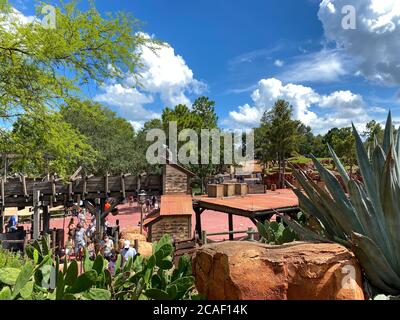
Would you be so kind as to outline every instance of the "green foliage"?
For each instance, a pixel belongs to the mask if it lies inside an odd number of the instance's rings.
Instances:
[[[0,17],[0,60],[2,67],[0,71],[0,77],[2,81],[0,88],[0,116],[6,119],[11,118],[23,112],[36,113],[45,107],[58,105],[61,101],[76,94],[80,85],[85,84],[91,81],[97,84],[101,84],[111,79],[119,80],[128,72],[135,76],[140,65],[140,53],[138,49],[140,45],[151,46],[156,42],[140,33],[139,22],[135,19],[123,13],[118,13],[114,16],[110,15],[106,18],[102,17],[91,2],[88,10],[84,12],[79,10],[77,1],[72,1],[66,4],[60,3],[56,9],[56,28],[52,29],[45,28],[37,21],[22,23],[2,7]],[[42,4],[38,4],[37,11],[39,16]]]
[[[329,147],[337,168],[346,187],[345,191],[335,176],[314,159],[314,163],[321,176],[326,184],[326,189],[321,188],[310,179],[303,172],[295,171],[296,176],[304,191],[294,190],[299,198],[300,206],[305,213],[318,219],[325,230],[318,235],[292,221],[290,222],[306,234],[312,235],[322,241],[334,241],[346,245],[353,250],[357,258],[360,262],[370,283],[377,292],[397,296],[400,292],[400,207],[398,201],[400,190],[398,177],[400,170],[400,134],[394,135],[391,114],[389,114],[386,126],[382,146],[376,143],[373,153],[369,155],[356,129],[353,126],[353,132],[356,143],[356,151],[363,182],[350,178],[335,152]]]
[[[265,223],[258,222],[257,226],[258,232],[261,237],[261,242],[269,244],[280,245],[292,242],[296,240],[296,235],[294,231],[289,227],[285,227],[282,223],[265,221]]]
[[[180,258],[178,268],[174,268],[172,261],[173,248],[171,239],[167,234],[157,242],[153,244],[153,254],[148,258],[137,257],[130,267],[121,271],[117,271],[112,285],[116,299],[152,299],[171,300],[188,299],[193,297],[194,279],[191,275],[191,263],[190,258],[184,256]]]
[[[192,150],[195,149],[197,153],[197,162],[200,164],[192,164],[188,166],[188,169],[195,173],[200,178],[202,190],[204,187],[209,177],[219,173],[224,166],[213,164],[211,160],[212,156],[212,151],[209,152],[209,164],[205,164],[201,160],[203,153],[201,142],[201,130],[204,129],[215,130],[219,135],[220,131],[218,127],[218,118],[215,111],[215,102],[206,97],[199,97],[193,104],[192,109],[190,109],[185,105],[178,105],[173,108],[164,108],[162,115],[162,128],[164,132],[168,132],[169,124],[171,122],[177,122],[177,128],[178,136],[184,129],[191,129],[195,130],[198,136],[198,141],[183,141],[178,142],[178,150],[182,150],[183,147],[187,151],[185,155],[192,155]],[[223,157],[223,148],[224,144],[222,140],[221,146],[220,159]],[[169,140],[166,144],[170,145]]]
[[[298,147],[299,139],[302,126],[301,122],[292,119],[292,106],[286,101],[282,100],[278,100],[271,110],[265,112],[261,120],[261,126],[255,130],[255,150],[257,158],[261,161],[262,164],[267,165],[270,160],[278,160],[280,173],[284,172],[286,165],[286,159],[291,156],[293,152],[297,151]],[[284,184],[284,180],[280,178],[280,183],[282,187]]]
[[[23,266],[25,264],[26,260],[25,258],[20,255],[22,254],[17,253],[13,253],[7,250],[4,250],[0,248],[0,268],[6,267],[19,268]]]
[[[101,16],[91,0],[87,11],[79,11],[79,1],[71,1],[65,5],[61,1],[56,8],[56,28],[50,29],[46,28],[37,20],[23,24],[16,14],[12,14],[10,6],[0,6],[0,119],[13,125],[13,130],[0,129],[0,152],[15,154],[19,156],[9,169],[10,172],[23,172],[34,176],[45,173],[53,173],[65,178],[82,165],[96,173],[134,171],[136,163],[142,163],[134,157],[134,133],[131,125],[126,121],[117,117],[110,111],[94,106],[85,101],[79,102],[83,95],[80,91],[83,85],[102,85],[108,80],[122,85],[127,73],[134,80],[134,85],[141,85],[138,81],[138,71],[141,67],[140,48],[146,46],[155,51],[160,46],[159,42],[140,32],[140,23],[134,18],[123,13],[110,14],[106,17]],[[76,109],[83,106],[81,118],[77,119],[75,113],[59,114],[59,106],[64,104]],[[36,9],[39,16],[43,4],[39,3]]]
[[[199,297],[193,293],[194,285],[194,280],[191,274],[191,259],[186,256],[181,257],[177,269],[173,265],[172,261],[173,249],[172,242],[170,236],[165,236],[158,242],[154,243],[152,256],[145,258],[138,256],[121,266],[122,256],[118,256],[115,271],[115,275],[111,275],[107,267],[107,261],[99,254],[94,261],[90,261],[86,252],[84,262],[84,272],[79,275],[78,264],[75,260],[65,264],[61,272],[58,257],[54,260],[46,238],[34,243],[26,248],[26,253],[30,260],[19,268],[0,268],[0,300],[22,299],[31,300],[109,300],[114,299],[118,300],[159,299],[167,300],[190,299],[198,299]]]
[[[14,152],[20,155],[13,165],[13,171],[29,173],[35,175],[40,175],[44,173],[56,173],[62,177],[66,177],[74,172],[79,165],[91,166],[94,160],[96,153],[87,142],[87,138],[78,132],[69,124],[64,121],[59,113],[51,112],[37,116],[35,115],[23,115],[14,123],[11,138],[13,142],[12,149],[8,152]]]
[[[70,99],[66,104],[62,106],[60,111],[62,119],[87,139],[87,143],[96,151],[96,156],[94,162],[88,169],[95,174],[119,174],[122,172],[138,172],[141,168],[136,144],[141,143],[136,138],[134,130],[131,124],[125,119],[118,117],[114,112],[99,104],[88,101],[81,101],[74,99]]]
[[[352,133],[352,128],[348,127],[339,129],[335,128],[329,131],[325,137],[326,143],[330,145],[335,151],[338,157],[342,159],[342,160],[346,165],[350,166],[350,172],[355,164],[357,160],[356,153],[355,139]]]

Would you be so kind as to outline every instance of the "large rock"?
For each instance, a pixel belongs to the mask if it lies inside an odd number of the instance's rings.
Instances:
[[[196,280],[196,286],[200,294],[211,300],[364,300],[361,271],[353,254],[345,248],[336,244],[320,244],[296,242],[280,246],[271,246],[258,243],[246,242],[226,242],[204,246],[199,249],[193,259],[193,270]]]

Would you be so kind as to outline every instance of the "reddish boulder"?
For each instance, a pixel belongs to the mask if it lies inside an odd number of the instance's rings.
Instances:
[[[360,268],[353,254],[345,248],[336,244],[320,244],[296,242],[280,246],[271,246],[258,243],[246,242],[226,242],[204,246],[199,249],[193,259],[193,270],[196,281],[196,286],[199,293],[211,300],[363,300],[362,278]]]

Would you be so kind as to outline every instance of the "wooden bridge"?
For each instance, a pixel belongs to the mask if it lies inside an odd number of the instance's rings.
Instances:
[[[14,207],[22,208],[27,207],[33,207],[33,238],[37,239],[41,234],[40,225],[40,209],[43,209],[43,231],[47,233],[50,219],[49,207],[61,205],[68,206],[81,200],[91,202],[91,207],[95,203],[95,208],[98,212],[97,226],[97,230],[101,230],[101,220],[110,212],[104,212],[104,205],[107,199],[111,198],[115,199],[112,204],[113,208],[128,197],[132,196],[136,197],[140,190],[144,190],[148,195],[162,193],[162,175],[142,175],[136,176],[129,174],[123,174],[116,176],[107,175],[103,176],[99,176],[80,174],[81,168],[79,168],[70,178],[67,182],[53,177],[47,177],[43,179],[30,179],[23,175],[16,177],[0,180],[0,211],[1,215],[0,224],[0,233],[2,233],[4,228],[4,214],[5,208]]]

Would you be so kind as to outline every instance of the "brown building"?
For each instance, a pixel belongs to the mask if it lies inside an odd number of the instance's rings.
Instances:
[[[144,222],[144,227],[147,228],[147,240],[151,242],[158,241],[164,234],[168,234],[175,238],[176,241],[182,241],[192,238],[192,218],[193,210],[190,183],[190,179],[196,175],[179,165],[172,163],[167,160],[167,164],[163,168],[163,195],[161,199],[159,212],[147,218]]]
[[[167,160],[167,164],[163,166],[163,195],[174,194],[191,194],[190,179],[196,175],[188,170],[177,164],[171,163]]]
[[[189,239],[192,237],[192,215],[193,211],[192,202],[192,197],[189,195],[163,195],[161,198],[160,211],[156,215],[145,220],[144,226],[147,228],[147,237],[149,242],[159,241],[163,235],[168,234],[172,236],[177,241],[181,241]]]

